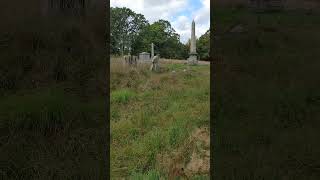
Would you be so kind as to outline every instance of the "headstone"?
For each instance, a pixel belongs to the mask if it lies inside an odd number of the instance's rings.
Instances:
[[[133,65],[136,66],[137,64],[137,56],[133,56],[129,54],[129,55],[124,56],[125,63],[129,65]]]
[[[152,64],[150,68],[151,71],[155,71],[155,72],[159,71],[160,67],[159,66],[159,61],[160,57],[158,54],[156,57],[155,55],[152,59]]]
[[[192,23],[191,34],[190,45],[190,49],[189,58],[187,60],[189,65],[196,65],[198,60],[197,59],[196,44],[195,28],[195,23],[193,19]]]
[[[151,47],[151,60],[154,56],[154,44],[152,42]]]
[[[151,53],[143,52],[139,54],[139,60],[144,61],[150,61],[150,54]]]
[[[123,56],[123,57],[125,64],[128,64],[129,62],[129,57],[130,56],[127,55]]]
[[[132,56],[132,60],[131,65],[137,66],[137,58],[138,60],[137,56]]]

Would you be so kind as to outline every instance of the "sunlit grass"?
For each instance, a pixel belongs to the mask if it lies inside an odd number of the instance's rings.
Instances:
[[[130,78],[130,72],[120,69],[118,64],[117,68],[112,70],[113,65],[111,65],[111,71],[115,73],[111,75],[111,86],[114,87],[111,92],[111,114],[119,114],[115,118],[111,118],[111,177],[117,177],[144,178],[168,177],[166,174],[157,168],[157,155],[169,152],[176,149],[182,145],[190,135],[191,131],[197,127],[209,127],[209,80],[210,74],[208,65],[204,66],[196,66],[191,69],[186,64],[171,64],[165,63],[160,66],[166,70],[161,73],[156,73],[150,72],[148,68],[140,68],[133,70],[131,76],[136,77],[134,86],[127,83]],[[112,98],[120,99],[124,96],[134,97],[133,100],[129,100],[124,104]]]

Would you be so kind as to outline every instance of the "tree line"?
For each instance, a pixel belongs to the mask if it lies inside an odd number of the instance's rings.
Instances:
[[[180,36],[171,25],[170,22],[161,19],[151,24],[146,19],[143,14],[136,13],[130,9],[125,7],[121,8],[115,7],[116,8],[111,7],[110,10],[110,50],[111,54],[116,55],[124,55],[130,53],[133,55],[137,55],[141,52],[151,52],[151,43],[154,43],[155,47],[155,54],[159,53],[161,57],[167,58],[178,59],[186,59],[189,55],[189,51],[190,43],[188,42],[184,44],[180,42]],[[210,33],[209,30],[197,40],[197,51],[202,59],[207,59],[209,55],[209,35]]]

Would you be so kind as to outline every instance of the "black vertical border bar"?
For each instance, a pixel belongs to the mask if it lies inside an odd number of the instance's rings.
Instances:
[[[105,46],[106,50],[105,48],[106,55],[105,57],[106,67],[106,113],[107,117],[106,122],[106,139],[107,139],[105,148],[106,150],[105,158],[106,160],[106,175],[105,179],[108,180],[110,179],[110,0],[105,0],[106,16],[104,23],[106,23],[105,37],[106,41]]]
[[[215,92],[214,89],[214,64],[214,44],[213,40],[214,40],[213,36],[214,32],[213,30],[214,24],[213,25],[214,19],[213,13],[214,11],[213,4],[213,0],[210,0],[210,53],[209,51],[210,59],[210,179],[216,179],[212,177],[216,174],[215,173],[213,168],[214,166],[214,154],[215,154],[213,150],[214,150],[215,129],[214,124],[214,109],[215,105],[214,96]]]

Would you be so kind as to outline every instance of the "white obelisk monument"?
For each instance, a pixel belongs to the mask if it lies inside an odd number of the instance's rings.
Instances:
[[[188,64],[192,65],[196,65],[198,63],[197,60],[196,44],[195,28],[195,23],[193,19],[192,23],[191,34],[190,45],[190,49],[189,58],[187,59],[188,63]]]

